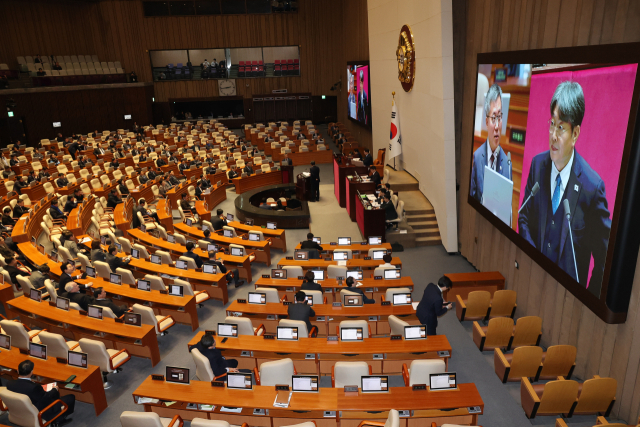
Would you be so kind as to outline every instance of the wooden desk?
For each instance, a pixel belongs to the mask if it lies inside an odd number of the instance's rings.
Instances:
[[[492,272],[453,273],[449,274],[445,274],[454,284],[453,288],[443,294],[444,299],[448,301],[456,301],[456,295],[460,295],[463,300],[467,300],[469,292],[480,290],[490,291],[492,298],[495,291],[504,289],[505,285],[505,279],[503,275],[497,271]]]
[[[323,252],[331,253],[336,250],[338,251],[347,249],[352,251],[353,258],[358,258],[362,257],[367,256],[369,249],[376,248],[382,248],[387,250],[387,253],[391,253],[392,248],[390,243],[382,243],[378,245],[359,244],[345,245],[341,245],[321,244]],[[295,249],[298,250],[301,248],[301,244],[298,244]]]
[[[359,229],[364,239],[367,239],[371,236],[382,236],[382,240],[386,241],[386,222],[385,224],[386,216],[385,211],[381,209],[366,209],[362,202],[358,200],[355,200],[356,221]]]
[[[368,173],[368,169],[364,166],[347,166],[345,163],[347,158],[341,157],[334,157],[334,193],[339,203],[340,207],[346,207],[346,182],[345,180],[347,175],[352,175],[356,172],[361,175],[365,175]],[[342,159],[342,163],[338,163],[338,159]]]
[[[192,332],[199,328],[199,323],[195,296],[187,295],[180,297],[163,294],[156,290],[148,292],[133,288],[126,284],[118,285],[112,283],[100,277],[94,278],[90,278],[84,279],[75,279],[77,283],[85,284],[89,282],[93,283],[93,288],[97,288],[102,287],[109,295],[113,297],[115,303],[124,303],[130,307],[134,304],[138,304],[147,305],[151,307],[156,315],[171,315],[175,322],[188,325],[192,327]]]
[[[477,425],[477,415],[469,414],[467,408],[471,406],[479,406],[483,410],[484,404],[474,383],[460,384],[458,390],[445,392],[413,391],[411,387],[391,387],[389,393],[369,394],[356,393],[347,396],[343,389],[329,388],[320,388],[319,393],[294,393],[287,409],[274,408],[273,403],[277,394],[274,386],[254,386],[252,391],[238,390],[214,387],[208,382],[192,381],[190,385],[179,385],[152,380],[150,376],[133,392],[134,402],[140,397],[154,398],[163,401],[177,401],[167,408],[163,403],[154,404],[150,403],[144,404],[144,411],[157,413],[162,417],[172,417],[177,414],[187,421],[197,417],[207,419],[224,420],[237,425],[247,422],[252,426],[270,427],[310,421],[315,421],[319,427],[355,427],[364,419],[385,421],[391,409],[413,410],[412,417],[400,419],[400,427],[414,427],[430,425],[432,421],[442,424],[446,422],[451,422]],[[208,404],[216,405],[215,411],[186,410],[187,403]],[[236,407],[240,401],[243,405],[241,413],[235,414],[220,412],[221,406]],[[269,415],[263,416],[253,414],[253,408],[269,409]],[[323,418],[323,411],[336,411],[336,416],[331,418]]]
[[[154,253],[158,249],[169,252],[173,259],[176,260],[186,252],[186,247],[180,244],[168,242],[160,238],[155,237],[143,232],[138,229],[131,229],[128,234],[135,241],[145,246],[150,254]],[[252,283],[252,277],[251,266],[248,255],[242,256],[235,256],[223,254],[217,254],[217,259],[222,259],[228,268],[238,268],[240,277]],[[208,259],[208,252],[196,247],[193,252],[205,259]]]
[[[7,368],[0,370],[0,377],[13,380],[18,378],[18,365],[23,361],[28,359],[34,363],[33,374],[39,378],[38,382],[42,384],[53,382],[63,382],[73,375],[77,376],[71,383],[76,384],[80,388],[68,389],[60,385],[59,389],[60,395],[73,394],[77,400],[94,405],[96,416],[100,415],[107,407],[107,401],[104,389],[102,377],[99,367],[90,364],[86,369],[58,363],[54,357],[49,357],[47,361],[21,354],[16,347],[8,351],[3,349],[0,353],[0,367]]]
[[[245,192],[253,189],[270,185],[282,184],[282,172],[279,170],[274,172],[265,172],[260,174],[256,174],[242,178],[243,177],[234,178],[231,180],[235,186],[235,190],[237,194],[241,194]]]
[[[348,176],[345,178],[346,200],[346,208],[352,222],[356,222],[356,203],[359,203],[358,196],[358,190],[361,194],[374,193],[376,189],[376,184],[372,182],[362,182],[355,179],[350,180]],[[382,235],[384,238],[384,233]]]
[[[238,221],[231,221],[226,224],[243,233],[247,233],[250,231],[258,231],[262,232],[265,238],[270,238],[272,241],[272,247],[275,248],[282,249],[283,253],[287,251],[286,244],[286,237],[284,229],[279,229],[273,230],[261,227],[262,226],[249,226]]]
[[[390,335],[390,328],[388,324],[388,315],[394,315],[411,324],[420,324],[412,305],[394,306],[383,306],[379,304],[366,304],[361,307],[333,307],[327,300],[327,304],[314,304],[313,309],[316,315],[310,322],[317,327],[319,336],[336,335],[336,328],[342,320],[367,320],[370,327],[372,336],[381,335]],[[255,328],[263,324],[268,332],[276,334],[279,320],[288,317],[288,306],[278,303],[256,304],[240,303],[234,301],[227,308],[227,316],[241,316],[251,318]],[[337,297],[339,301],[339,291]]]
[[[226,175],[220,186],[216,185],[217,181],[212,181],[211,193],[207,194],[203,194],[201,197],[206,204],[205,208],[210,212],[217,206],[225,200],[227,199],[226,192]],[[209,221],[212,215],[209,213]],[[211,177],[211,175],[208,176]]]
[[[52,196],[45,199],[32,203],[32,211],[33,215],[31,219],[27,221],[28,215],[26,214],[19,218],[12,230],[11,236],[14,243],[30,242],[31,237],[37,237],[42,231],[40,224],[41,223],[51,204]]]
[[[96,201],[93,196],[89,196],[84,204],[82,204],[72,210],[69,215],[67,221],[67,230],[73,233],[76,238],[79,236],[84,234],[91,224],[92,212]]]
[[[115,208],[113,212],[114,223],[115,227],[123,233],[123,237],[128,238],[128,231],[131,227],[132,218],[133,212],[133,203],[134,203],[132,198],[128,198],[127,200],[122,203],[119,203]]]
[[[111,317],[100,320],[81,315],[77,310],[64,311],[49,305],[47,301],[39,303],[24,296],[11,300],[7,303],[8,307],[7,317],[12,318],[18,316],[21,322],[32,328],[46,329],[50,332],[60,334],[69,339],[76,341],[85,338],[102,341],[107,348],[119,350],[126,348],[131,355],[151,359],[153,367],[161,360],[155,328],[151,325],[144,324],[140,327],[116,323]]]
[[[4,310],[5,314],[8,311],[7,302],[15,298],[16,296],[13,291],[13,286],[7,283],[2,283],[4,284],[0,284],[0,303],[2,303]]]
[[[321,259],[312,259],[304,261],[296,260],[287,260],[286,258],[282,258],[278,263],[279,268],[286,266],[298,266],[302,267],[304,273],[310,269],[322,269],[326,270],[329,265],[338,265],[338,261],[334,261]],[[346,268],[361,268],[363,271],[363,277],[371,277],[375,268],[385,263],[383,260],[377,260],[351,259],[346,262]],[[399,268],[402,268],[402,261],[397,257],[393,257],[391,263],[393,265]]]
[[[270,252],[271,244],[267,241],[255,241],[245,240],[239,237],[233,238],[228,238],[216,233],[212,232],[209,237],[212,240],[217,244],[228,249],[230,244],[236,244],[245,247],[245,252],[249,253],[253,252],[256,255],[255,262],[265,263],[267,266],[271,266],[271,257]],[[192,237],[193,238],[200,240],[204,238],[203,232],[199,229],[195,227],[186,225],[185,223],[175,223],[173,227],[181,233]]]
[[[387,289],[402,287],[406,287],[413,291],[414,285],[410,277],[406,276],[399,279],[389,280],[376,280],[372,278],[365,278],[360,282],[364,284],[361,288],[367,297],[375,299],[377,303],[381,302],[381,296],[385,295]],[[279,279],[265,278],[260,278],[255,282],[255,287],[265,287],[278,289],[280,297],[287,296],[288,301],[293,301],[294,295],[300,288],[302,284],[302,280],[297,278]],[[346,285],[339,286],[337,279],[327,279],[318,282],[323,289],[323,294],[327,299],[328,304],[340,300],[339,294],[341,289],[347,289]]]

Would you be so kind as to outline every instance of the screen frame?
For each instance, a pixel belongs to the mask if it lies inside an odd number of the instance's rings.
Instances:
[[[360,387],[361,393],[365,394],[366,393],[389,393],[390,391],[389,380],[389,376],[387,375],[365,375],[361,376],[361,382]],[[386,378],[387,388],[386,390],[369,390],[365,391],[363,387],[365,378]]]
[[[235,338],[239,337],[239,333],[238,332],[235,336],[233,335],[226,335],[220,332],[220,325],[227,326],[235,326],[236,331],[237,333],[239,329],[238,324],[221,322],[219,324],[218,322],[216,329],[218,336],[223,337],[230,337]]]
[[[638,64],[621,162],[615,205],[612,207],[611,228],[600,295],[595,296],[536,248],[529,244],[525,239],[494,215],[470,194],[467,187],[467,203],[495,227],[561,285],[606,323],[613,324],[624,323],[626,319],[640,245],[640,234],[635,232],[634,219],[640,209],[640,196],[635,194],[640,182],[640,135],[639,128],[636,124],[640,118],[638,104],[640,97],[640,43],[626,43],[594,46],[579,46],[567,48],[540,49],[524,51],[513,51],[477,54],[476,69],[482,64],[584,64],[573,67],[564,67],[541,72],[557,72],[561,70],[576,70],[600,68],[629,64]],[[473,165],[473,141],[471,141],[468,165],[468,186]],[[474,135],[474,119],[465,124]],[[478,82],[476,78],[475,84],[476,94]],[[473,96],[474,106],[477,99]]]
[[[355,65],[356,66],[367,66],[367,80],[369,84],[369,90],[367,94],[368,96],[369,106],[373,105],[372,103],[371,86],[371,68],[370,61],[347,61],[346,67]],[[347,113],[347,119],[363,127],[367,128],[372,129],[373,118],[372,117],[373,115],[370,106],[370,115],[368,124],[362,123],[357,120],[352,118]],[[348,86],[349,82],[347,80],[345,83],[345,91],[348,91]],[[348,100],[347,105],[348,107]]]
[[[293,341],[298,341],[299,339],[298,327],[296,326],[277,326],[276,335],[276,340]],[[295,329],[296,334],[296,338],[281,338],[279,332],[280,330],[284,330],[285,329],[289,329],[293,330]]]
[[[294,374],[292,377],[292,386],[291,388],[292,392],[311,393],[318,393],[320,389],[320,379],[318,375],[312,375]],[[293,381],[295,377],[302,378],[316,378],[317,387],[316,390],[300,390],[295,388],[294,385],[295,382]]]
[[[241,372],[236,373],[228,372],[227,375],[226,387],[229,389],[238,390],[253,390],[253,374],[251,373],[239,373]],[[245,377],[245,381],[247,375],[251,376],[251,383],[250,387],[241,388],[237,387],[229,387],[229,377],[232,376],[239,376],[237,375],[241,375]]]
[[[47,361],[46,360],[48,359],[48,352],[47,347],[45,344],[35,343],[31,341],[29,343],[29,348],[28,352],[30,358],[31,357],[38,359]],[[44,349],[45,357],[43,358],[44,357],[35,356],[31,354],[31,346],[33,345],[45,348]]]
[[[88,369],[89,365],[88,360],[88,353],[82,352],[77,352],[72,350],[68,350],[67,360],[67,364],[74,367],[84,369]],[[70,355],[73,353],[82,355],[82,358],[86,360],[87,362],[86,366],[81,366],[73,364],[70,363]]]
[[[249,292],[247,296],[247,303],[250,304],[261,305],[265,305],[267,304],[266,299],[266,293],[260,292]],[[264,303],[260,302],[256,303],[257,302],[252,302],[250,301],[250,297],[252,294],[264,296],[265,301]]]
[[[188,368],[172,366],[166,366],[165,371],[165,382],[173,384],[188,385],[190,384],[190,369]],[[171,369],[178,369],[185,370],[187,375],[186,376],[186,382],[180,381],[175,381],[169,380],[169,370]]]
[[[435,373],[429,374],[429,390],[435,390],[433,391],[440,390],[456,390],[458,387],[457,377],[457,373],[455,372],[443,372],[439,373]],[[453,375],[455,379],[456,385],[456,387],[450,388],[452,387],[444,388],[431,388],[431,377],[434,376],[444,376],[442,375],[446,375],[450,376]]]
[[[341,342],[363,342],[364,340],[364,329],[361,327],[346,327],[341,329],[340,330],[340,335],[339,337]],[[351,330],[352,329],[359,330],[361,331],[362,337],[361,339],[343,339],[343,331],[347,330]]]

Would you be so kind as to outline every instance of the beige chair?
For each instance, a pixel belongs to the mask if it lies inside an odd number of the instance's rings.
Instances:
[[[161,260],[162,264],[171,265],[175,264],[174,263],[169,252],[160,250],[156,250],[155,255],[161,256]]]
[[[156,412],[145,412],[125,411],[120,415],[120,420],[122,427],[182,427],[185,423],[179,415],[175,415],[172,419],[166,418],[161,418]]]
[[[283,269],[287,271],[287,278],[292,278],[296,279],[301,276],[304,276],[303,270],[301,266],[283,266]]]
[[[409,387],[415,384],[430,384],[430,375],[440,373],[446,372],[447,369],[445,361],[441,359],[432,359],[428,360],[422,359],[412,360],[409,369],[403,362],[402,373],[405,385]]]
[[[204,381],[211,382],[216,378],[214,375],[208,358],[202,355],[200,351],[196,348],[193,348],[190,352],[196,366],[196,375],[199,381]],[[226,371],[223,375],[226,375]]]
[[[121,243],[122,251],[128,255],[132,254],[131,253],[131,244],[129,239],[123,237],[119,237],[118,236],[117,241],[120,245]]]
[[[605,417],[599,416],[596,421],[596,425],[592,426],[595,427],[607,426],[612,427],[632,427],[632,425],[625,424],[619,423],[609,423]],[[555,427],[569,427],[569,426],[564,419],[558,418],[556,421]],[[636,427],[640,427],[640,418],[636,426]]]
[[[174,279],[174,285],[179,285],[183,287],[184,296],[188,295],[195,296],[196,304],[202,305],[202,303],[210,299],[210,296],[206,290],[200,291],[194,291],[189,282],[184,281],[180,279]]]
[[[47,345],[47,357],[55,357],[63,359],[67,359],[68,355],[68,351],[73,350],[77,352],[82,352],[78,342],[72,341],[66,341],[62,335],[61,335],[44,331],[38,335],[42,344]]]
[[[90,259],[87,256],[80,252],[78,252],[78,259],[80,263],[80,270],[82,271],[86,271],[86,267],[88,266],[92,266]]]
[[[197,267],[197,266],[194,259],[189,257],[184,256],[180,256],[178,259],[187,263],[187,268],[191,270],[195,270]]]
[[[327,268],[327,278],[334,279],[338,278],[336,277],[341,277],[346,278],[347,268],[346,266],[332,265],[328,265]]]
[[[139,304],[135,304],[130,308],[134,313],[138,313],[142,315],[142,323],[151,325],[155,327],[157,334],[162,335],[167,334],[167,330],[175,324],[175,322],[171,315],[164,316],[160,315],[155,315],[152,308],[148,307]]]
[[[393,295],[396,294],[411,294],[411,290],[409,288],[405,287],[400,287],[398,288],[390,288],[386,290],[385,295],[383,301],[389,301],[393,302]]]
[[[312,296],[314,305],[318,305],[325,304],[326,302],[326,298],[321,291],[317,291],[306,290],[302,291],[308,296]]]
[[[32,340],[35,343],[40,343],[39,334],[47,330],[32,330],[22,323],[4,319],[0,321],[0,326],[5,333],[11,337],[11,343],[12,347],[16,347],[23,350],[29,350],[29,344]]]
[[[278,324],[278,326],[289,327],[297,327],[298,337],[309,337],[309,338],[317,336],[318,330],[315,324],[309,332],[307,327],[306,322],[297,320],[285,319],[281,319]]]
[[[368,363],[363,361],[357,362],[348,362],[338,361],[332,368],[331,377],[332,383],[332,387],[342,389],[347,385],[352,386],[350,385],[361,387],[361,377],[363,376],[372,375],[372,368]]]
[[[58,404],[62,405],[62,409],[60,413],[56,415],[50,420],[43,420],[42,415],[51,407],[48,406],[39,412],[26,394],[16,393],[10,391],[5,387],[0,387],[0,398],[3,404],[9,412],[8,418],[11,423],[23,427],[45,427],[53,422],[57,419],[65,414],[68,409],[68,405],[59,399],[52,402],[52,404]]]
[[[359,427],[365,427],[369,426],[374,427],[399,427],[400,425],[399,412],[393,408],[389,413],[387,420],[383,423],[374,421],[364,420],[357,426]],[[452,425],[447,424],[443,424],[442,427],[448,426],[449,427],[457,427]],[[435,425],[435,422],[432,424]]]
[[[94,260],[93,265],[96,269],[96,273],[97,277],[100,277],[105,279],[108,280],[110,279],[110,275],[112,272],[108,263],[101,261],[95,261]]]
[[[280,303],[285,299],[281,300],[278,294],[278,290],[274,288],[265,288],[257,287],[254,292],[261,293],[265,293],[266,295],[266,302],[269,303]]]
[[[491,304],[491,295],[489,291],[484,291],[473,291],[468,294],[467,300],[463,300],[460,295],[456,295],[457,302],[456,307],[456,315],[459,321],[472,320],[482,320],[487,318]]]
[[[292,359],[288,358],[262,363],[259,368],[254,368],[256,384],[264,386],[274,386],[278,384],[286,384],[292,387],[292,377],[296,372]]]
[[[111,385],[107,380],[107,375],[110,373],[116,373],[120,371],[122,365],[128,361],[131,357],[126,349],[119,350],[107,349],[104,343],[100,341],[83,338],[81,338],[79,342],[83,352],[88,354],[88,364],[98,366],[101,371],[103,376],[104,388],[107,389],[111,387]]]
[[[139,255],[140,257],[145,259],[146,260],[150,258],[150,255],[145,246],[144,246],[140,244],[135,244],[131,247],[139,251]]]
[[[400,319],[394,315],[388,315],[388,322],[390,327],[391,335],[400,335],[404,337],[404,330],[405,326],[410,326],[410,324]]]
[[[224,323],[231,324],[238,324],[238,335],[248,335],[261,336],[265,333],[265,328],[263,324],[256,328],[252,325],[251,319],[244,317],[226,316]]]
[[[154,275],[146,274],[143,280],[146,280],[150,282],[151,288],[152,290],[165,291],[166,287],[162,278],[159,276]]]
[[[134,277],[132,272],[129,270],[122,268],[118,267],[120,268],[117,268],[115,273],[121,275],[121,283],[127,285],[135,285],[136,283],[135,277]]]

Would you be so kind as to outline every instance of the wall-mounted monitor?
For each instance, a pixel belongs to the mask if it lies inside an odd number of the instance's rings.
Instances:
[[[124,116],[124,120],[131,120],[132,118],[132,116],[130,115],[125,114]]]
[[[61,126],[61,122],[53,122],[52,125],[55,128],[60,128]]]
[[[473,131],[468,202],[563,286],[607,323],[620,323],[625,321],[636,266],[640,236],[635,230],[634,221],[640,208],[640,198],[634,190],[640,182],[640,148],[635,127],[638,109],[638,63],[640,59],[640,44],[621,44],[488,54],[478,54],[477,85]]]
[[[367,127],[372,128],[371,109],[371,97],[369,67],[369,61],[363,62],[347,62],[346,86],[347,94],[347,116],[350,120]]]

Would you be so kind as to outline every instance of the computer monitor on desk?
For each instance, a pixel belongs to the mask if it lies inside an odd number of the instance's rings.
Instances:
[[[404,327],[404,336],[405,340],[426,339],[426,325],[410,325]]]
[[[93,305],[89,305],[88,308],[88,312],[87,316],[93,318],[100,320],[104,319],[103,318],[103,307]]]
[[[340,337],[341,341],[363,341],[363,331],[361,327],[355,328],[342,328],[340,331]]]
[[[172,235],[168,235],[167,237],[167,241],[170,243],[175,243],[175,237]]]
[[[208,263],[204,263],[206,264],[203,264],[203,273],[212,274],[216,274],[217,272],[217,265]]]
[[[223,236],[227,238],[232,238],[233,236],[233,231],[231,230],[224,229],[223,232]]]
[[[361,376],[361,389],[362,393],[376,393],[387,392],[389,391],[388,384],[388,376]]]
[[[314,275],[314,281],[321,281],[325,280],[325,271],[321,269],[311,269],[313,270],[308,270],[311,271]]]
[[[384,279],[387,280],[400,279],[401,277],[401,270],[399,269],[385,269],[384,272]]]
[[[137,280],[137,289],[144,291],[150,292],[151,290],[151,286],[149,281],[145,280]]]
[[[264,293],[250,292],[248,294],[248,303],[253,304],[266,304],[266,294]]]
[[[305,251],[301,250],[299,251],[295,251],[294,254],[294,259],[297,260],[307,260],[309,259],[309,255],[308,251]]]
[[[213,244],[209,243],[208,245],[207,243],[207,251],[210,252],[217,252],[218,250],[219,249],[217,244]]]
[[[253,383],[251,374],[233,373],[229,372],[227,375],[227,388],[234,389],[247,390],[251,390]]]
[[[237,337],[238,335],[238,324],[218,323],[218,335],[224,337]]]
[[[7,350],[11,350],[11,337],[8,335],[4,334],[0,334],[0,348]]]
[[[186,270],[188,269],[188,265],[186,261],[181,260],[177,260],[176,263],[176,268],[184,270]]]
[[[67,361],[68,365],[85,369],[88,368],[88,353],[76,352],[69,349]]]
[[[445,390],[456,389],[457,385],[456,373],[438,373],[436,374],[430,374],[430,390]]]
[[[38,358],[40,359],[47,360],[47,346],[42,344],[38,344],[30,341],[29,346],[29,355],[32,357]]]
[[[278,326],[277,329],[277,339],[282,340],[293,340],[297,341],[298,339],[298,328],[296,327],[292,327]]]
[[[162,258],[158,255],[153,254],[153,255],[150,256],[150,259],[151,263],[158,265],[161,265],[162,263]]]
[[[346,261],[348,258],[348,254],[347,252],[339,251],[334,251],[333,254],[333,260],[336,261]]]
[[[276,279],[287,279],[287,270],[283,269],[272,269],[271,272],[271,278]]]
[[[249,241],[260,241],[260,234],[253,232],[249,232],[248,235]]]
[[[362,270],[347,270],[346,277],[351,277],[355,280],[357,281],[359,280],[363,280],[363,274]]]
[[[67,298],[62,297],[58,296],[56,300],[56,307],[63,310],[68,311],[69,311],[70,304],[70,300]]]
[[[189,368],[185,368],[166,366],[166,382],[189,385],[190,381]]]
[[[174,296],[183,297],[184,295],[184,290],[183,286],[179,285],[172,284],[170,285],[169,286],[169,295]]]
[[[110,282],[117,285],[121,285],[122,283],[122,278],[120,274],[112,273],[110,273]]]
[[[368,239],[368,244],[371,245],[377,245],[382,244],[382,237],[380,236],[370,236]]]
[[[317,375],[292,375],[292,392],[319,392],[319,380]]]
[[[411,293],[394,293],[393,296],[393,305],[410,305],[412,302],[412,298]]]
[[[266,228],[272,230],[276,230],[277,228],[277,223],[275,222],[267,222],[266,224]]]
[[[131,249],[131,254],[132,258],[139,259],[139,250],[135,249]]]
[[[231,255],[234,256],[243,256],[243,252],[244,252],[243,248],[239,248],[233,247],[231,249]]]
[[[338,245],[351,245],[351,238],[349,237],[339,237],[338,240]]]
[[[383,250],[374,250],[372,254],[372,259],[375,260],[382,260],[385,254],[386,254],[386,250],[382,249]]]

